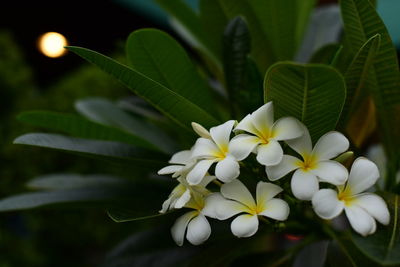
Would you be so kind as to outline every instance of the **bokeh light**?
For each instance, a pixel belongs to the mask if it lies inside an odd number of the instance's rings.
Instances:
[[[48,57],[55,58],[63,56],[67,51],[64,47],[64,46],[68,45],[67,39],[61,34],[56,32],[47,32],[39,37],[38,45],[39,49],[44,55]]]

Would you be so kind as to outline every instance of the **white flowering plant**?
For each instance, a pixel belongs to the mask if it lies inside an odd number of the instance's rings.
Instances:
[[[211,266],[246,265],[257,266],[400,266],[400,233],[399,204],[400,182],[395,178],[400,166],[400,77],[396,52],[389,35],[372,2],[365,0],[340,0],[340,8],[344,32],[337,42],[318,47],[312,40],[330,31],[317,32],[310,19],[316,4],[313,0],[273,0],[259,1],[201,0],[198,13],[178,0],[157,0],[170,15],[173,28],[197,55],[193,61],[178,42],[165,32],[154,29],[144,29],[133,32],[126,42],[129,67],[88,49],[73,46],[68,49],[121,81],[137,95],[115,103],[101,98],[80,99],[75,106],[80,116],[44,111],[25,112],[19,116],[20,121],[69,134],[31,133],[18,137],[14,143],[61,150],[110,162],[117,167],[119,176],[135,179],[118,178],[110,175],[89,175],[59,174],[36,178],[29,183],[30,188],[42,191],[9,197],[0,201],[0,212],[40,207],[47,205],[88,202],[106,209],[109,216],[116,222],[132,222],[147,219],[149,223],[139,225],[147,231],[135,233],[133,246],[123,245],[111,253],[103,266]],[[385,166],[379,166],[366,157],[366,151],[373,142],[380,142],[384,147]]]

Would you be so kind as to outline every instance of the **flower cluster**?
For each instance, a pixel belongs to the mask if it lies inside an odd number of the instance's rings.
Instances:
[[[283,189],[279,186],[261,179],[267,179],[272,182],[291,175],[291,191],[295,198],[302,201],[311,201],[316,214],[324,219],[331,219],[337,216],[344,210],[349,221],[354,230],[364,236],[375,232],[376,220],[383,224],[388,224],[390,216],[386,204],[381,197],[372,193],[362,193],[374,184],[379,177],[378,167],[371,161],[362,157],[356,159],[349,173],[345,167],[334,159],[348,150],[349,142],[345,136],[336,131],[328,132],[319,139],[313,147],[311,138],[307,128],[295,118],[287,117],[274,121],[273,105],[270,101],[238,122],[231,120],[208,130],[196,123],[192,123],[194,131],[200,136],[191,150],[187,150],[176,153],[169,161],[170,165],[158,171],[159,175],[169,174],[179,182],[162,206],[161,214],[173,209],[187,208],[191,210],[177,219],[171,230],[173,238],[178,245],[182,245],[185,238],[194,245],[200,244],[207,240],[211,233],[211,227],[206,217],[223,220],[236,216],[231,223],[231,232],[238,237],[248,237],[254,235],[258,229],[260,215],[280,222],[288,219],[290,208],[286,201],[277,197],[282,195]],[[241,175],[240,168],[246,166],[244,160],[252,154],[256,154],[255,161],[265,169],[266,178],[256,174]],[[261,180],[257,183],[255,199],[242,181],[250,175],[254,175],[256,179]],[[209,185],[214,182],[220,190],[211,191]],[[285,149],[288,154],[284,154],[283,141],[292,149]],[[320,190],[320,182],[328,187]]]

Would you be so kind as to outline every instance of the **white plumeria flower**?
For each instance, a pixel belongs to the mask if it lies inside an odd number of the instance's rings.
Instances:
[[[192,170],[188,173],[186,178],[189,184],[194,185],[199,184],[213,163],[217,162],[215,170],[215,176],[220,180],[224,182],[229,182],[238,177],[240,173],[238,159],[230,153],[230,137],[235,121],[231,120],[210,129],[210,138],[206,138],[202,137],[197,140],[192,153],[192,157],[198,161]]]
[[[376,228],[376,224],[375,220],[385,225],[389,224],[390,216],[387,206],[383,199],[378,195],[371,193],[361,193],[374,185],[379,177],[379,171],[376,165],[372,161],[361,157],[356,159],[352,166],[347,184],[344,186],[338,186],[338,192],[331,189],[323,189],[317,192],[312,199],[313,208],[318,215],[324,219],[332,219],[342,213],[343,209],[353,229],[361,235],[366,236],[375,232]]]
[[[245,134],[241,134],[233,138],[232,143],[232,153],[240,155],[243,159],[256,149],[257,157],[257,161],[261,164],[269,166],[278,164],[282,159],[283,151],[278,141],[293,139],[299,137],[303,134],[303,130],[298,120],[291,117],[282,118],[274,122],[273,102],[268,102],[251,114],[247,115],[236,127],[234,131],[241,130],[252,134],[254,135]]]
[[[179,246],[183,245],[186,232],[186,238],[191,244],[196,245],[202,244],[204,242],[208,239],[211,233],[211,226],[205,216],[215,218],[215,214],[212,199],[214,198],[213,194],[209,195],[205,198],[201,195],[195,193],[190,200],[185,206],[185,207],[193,209],[193,211],[188,212],[183,215],[177,219],[171,229],[171,233],[174,240]]]
[[[213,194],[215,195],[210,201],[215,208],[215,216],[220,220],[224,220],[238,214],[241,214],[232,221],[231,226],[231,230],[234,235],[238,237],[249,237],[257,233],[259,222],[258,216],[265,216],[276,220],[283,221],[287,219],[290,210],[288,205],[283,199],[273,198],[282,191],[282,188],[271,183],[262,182],[258,182],[256,192],[256,202],[246,187],[239,180],[235,180],[227,184],[222,185],[221,190],[221,194]]]
[[[159,212],[164,213],[172,209],[179,209],[185,206],[191,199],[194,194],[207,195],[211,193],[205,188],[209,183],[215,179],[215,176],[206,176],[199,185],[191,186],[187,183],[183,176],[177,179],[179,183],[173,190],[170,194],[167,200],[163,201],[162,208]]]
[[[301,200],[310,200],[319,188],[319,181],[330,183],[336,185],[341,185],[345,183],[348,177],[348,171],[343,165],[330,159],[334,158],[347,150],[349,146],[349,142],[343,134],[335,131],[329,132],[324,135],[317,141],[316,145],[312,148],[311,138],[307,129],[303,124],[304,134],[299,138],[286,141],[289,146],[302,156],[303,160],[297,158],[289,155],[284,155],[281,162],[277,165],[273,166],[266,166],[266,173],[271,181],[277,180],[296,169],[291,180],[291,189],[294,196]]]
[[[192,151],[190,150],[183,150],[185,151],[181,151],[174,154],[169,161],[170,164],[172,164],[161,169],[157,172],[159,175],[163,175],[172,174],[172,177],[178,177],[188,172],[192,169],[196,162],[195,160],[191,159]]]

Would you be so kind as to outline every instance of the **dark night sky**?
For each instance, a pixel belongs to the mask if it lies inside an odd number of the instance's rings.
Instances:
[[[82,59],[70,53],[63,57],[57,59],[47,58],[39,52],[36,45],[37,39],[40,34],[51,31],[59,32],[66,36],[70,45],[76,45],[92,49],[109,55],[115,49],[116,41],[126,39],[130,32],[136,29],[146,27],[162,27],[162,25],[157,25],[146,19],[140,14],[117,4],[110,0],[94,1],[77,0],[61,1],[18,1],[14,0],[2,5],[0,9],[0,29],[5,29],[9,30],[22,48],[27,61],[31,64],[35,72],[36,79],[41,84],[45,84],[55,79],[75,66],[83,63]]]

